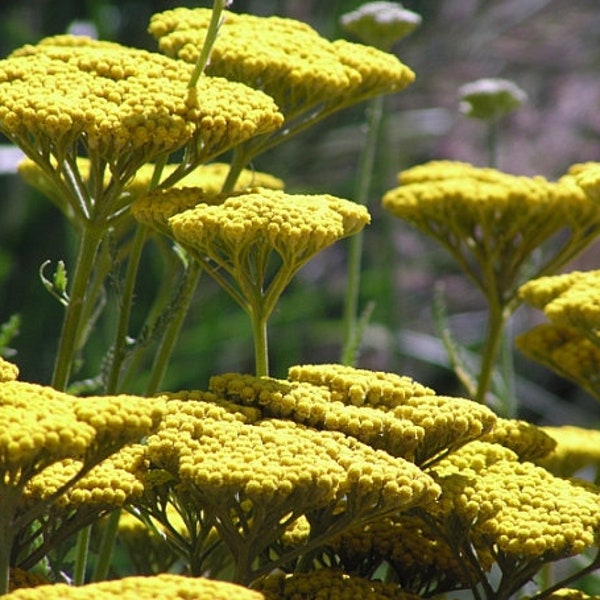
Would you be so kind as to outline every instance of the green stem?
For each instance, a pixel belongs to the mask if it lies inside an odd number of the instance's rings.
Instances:
[[[117,509],[110,514],[106,522],[92,577],[93,582],[101,581],[105,580],[108,574],[110,564],[112,557],[114,542],[117,534],[119,521],[121,514],[121,509]]]
[[[113,358],[108,381],[106,385],[106,394],[113,394],[119,391],[119,381],[126,348],[130,318],[133,302],[136,280],[142,252],[145,244],[148,230],[146,226],[138,224],[135,233],[128,261],[128,265],[124,281],[123,294],[121,299],[117,329],[113,351]]]
[[[90,276],[94,266],[94,262],[103,232],[102,228],[97,227],[93,224],[88,222],[84,228],[79,244],[78,254],[69,294],[70,300],[64,317],[56,359],[52,384],[55,389],[63,390],[67,387],[82,325],[82,317],[86,301],[86,292]]]
[[[243,150],[242,146],[236,146],[233,151],[233,154],[226,179],[222,187],[221,193],[232,193],[238,180],[241,172],[245,167],[249,160],[248,154]]]
[[[269,376],[268,349],[268,345],[267,326],[266,319],[260,318],[252,318],[253,323],[252,324],[254,341],[255,359],[255,373],[257,377]]]
[[[475,400],[483,404],[486,404],[486,395],[489,390],[498,354],[503,337],[503,329],[509,314],[507,310],[501,304],[494,300],[490,300],[489,305],[489,309],[488,324],[486,338],[482,353],[482,361],[477,386],[477,391]]]
[[[162,338],[158,349],[155,355],[151,371],[150,378],[146,388],[146,394],[151,395],[157,392],[161,385],[167,370],[169,360],[173,350],[189,308],[192,299],[202,270],[200,263],[192,259],[184,275],[183,289],[178,300],[179,305],[175,314],[171,319],[167,328]]]
[[[268,353],[267,319],[262,310],[256,310],[253,308],[250,314],[253,335],[255,356],[255,372],[257,377],[269,376]]]
[[[92,526],[91,525],[81,530],[78,535],[75,552],[75,563],[73,577],[73,581],[74,585],[83,585],[85,581],[85,575],[87,567],[87,563]]]
[[[355,365],[357,358],[357,353],[359,342],[356,338],[358,334],[358,304],[359,298],[364,235],[362,231],[350,237],[347,276],[347,286],[345,300],[343,323],[343,346],[341,356],[341,363],[347,365]],[[383,114],[384,96],[377,96],[370,101],[367,124],[367,135],[360,160],[357,184],[357,195],[356,200],[359,204],[367,205],[371,186],[376,151],[378,144]]]
[[[211,18],[203,45],[194,68],[191,78],[188,84],[188,88],[192,88],[196,86],[199,79],[209,61],[210,55],[218,34],[218,32],[223,20],[221,16],[224,9],[228,3],[224,0],[214,0]]]

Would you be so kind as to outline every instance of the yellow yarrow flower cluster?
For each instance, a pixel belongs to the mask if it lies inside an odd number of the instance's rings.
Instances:
[[[447,523],[447,527],[456,527],[456,518],[469,533],[469,541],[477,548],[486,548],[495,555],[522,560],[553,560],[581,553],[593,544],[600,524],[600,495],[598,489],[589,484],[557,478],[546,470],[529,462],[520,462],[512,451],[495,444],[472,442],[434,466],[431,472],[442,488],[438,514],[431,512],[440,524]]]
[[[264,594],[267,600],[309,600],[315,598],[325,598],[351,600],[382,600],[386,599],[403,600],[417,600],[420,596],[399,590],[396,584],[375,581],[348,574],[338,569],[324,568],[305,573],[297,573],[286,575],[282,573],[275,573],[264,578],[256,583],[256,588]]]
[[[403,404],[409,399],[417,397],[436,394],[433,390],[415,381],[409,377],[395,374],[356,368],[339,364],[319,364],[317,365],[298,365],[290,367],[288,371],[288,379],[292,381],[307,382],[315,385],[327,387],[330,391],[332,400],[354,405],[391,409]]]
[[[479,437],[493,426],[497,417],[487,408],[469,400],[429,394],[423,395],[429,390],[407,377],[403,378],[393,374],[373,373],[372,388],[368,387],[368,370],[323,365],[322,375],[318,374],[320,365],[302,365],[290,368],[290,381],[232,373],[212,377],[208,387],[217,394],[238,403],[259,406],[266,415],[289,419],[320,429],[340,431],[374,447],[415,462],[422,466],[436,460],[443,454]],[[374,405],[359,405],[369,398]],[[310,381],[301,381],[305,377]]]
[[[365,562],[372,565],[387,564],[393,569],[394,576],[401,589],[417,593],[440,594],[448,590],[467,588],[481,577],[473,565],[461,559],[433,526],[424,519],[410,511],[402,514],[386,517],[358,528],[351,529],[334,539],[332,546],[340,556],[343,566],[349,570],[355,565]],[[487,562],[480,562],[481,569],[488,570],[492,563],[488,556]]]
[[[513,451],[518,455],[520,460],[530,460],[539,459],[544,457],[551,453],[556,447],[556,441],[543,429],[523,420],[513,419],[497,418],[496,422],[491,430],[480,437],[479,440],[499,444]]]
[[[495,423],[496,417],[489,409],[466,399],[430,395],[424,395],[429,389],[413,381],[393,374],[373,373],[371,390],[368,385],[368,371],[346,367],[337,368],[331,365],[324,365],[322,375],[318,374],[320,365],[303,365],[290,368],[291,381],[237,374],[218,375],[211,378],[209,388],[218,395],[240,403],[260,407],[266,415],[288,419],[320,429],[342,432],[374,447],[424,466],[448,451],[479,437]],[[374,406],[361,404],[370,398]],[[305,377],[310,381],[301,381]]]
[[[176,476],[189,485],[193,485],[201,496],[218,503],[223,496],[238,494],[257,503],[273,503],[297,502],[315,508],[334,501],[358,484],[364,494],[378,493],[392,503],[412,502],[431,491],[426,489],[427,477],[413,465],[374,450],[336,432],[318,432],[287,421],[271,420],[248,423],[238,419],[234,412],[229,419],[206,419],[186,426],[183,422],[192,421],[189,413],[172,412],[182,405],[171,400],[168,404],[171,418],[167,417],[162,428],[148,440],[148,456],[156,464],[169,470],[177,462]],[[363,488],[367,480],[373,484],[373,489]],[[165,456],[170,445],[172,456]]]
[[[143,147],[147,162],[154,156],[177,149],[194,136],[205,160],[253,136],[268,131],[281,125],[281,117],[271,99],[247,87],[216,78],[204,78],[195,92],[185,91],[192,71],[189,66],[161,55],[112,43],[65,35],[48,38],[33,46],[25,46],[0,63],[0,97],[4,106],[0,114],[6,132],[17,137],[39,136],[41,142],[57,143],[64,135],[72,139],[82,135],[90,149],[112,163],[126,150],[130,152]]]
[[[600,303],[598,299],[598,291],[600,287],[600,271],[595,270],[586,272],[575,271],[570,273],[539,278],[528,282],[520,288],[520,296],[537,308],[541,309],[553,324],[575,328],[582,333],[588,335],[592,341],[598,342],[600,335]]]
[[[588,200],[582,190],[570,180],[566,178],[558,182],[550,182],[540,177],[526,177],[512,175],[488,168],[480,169],[464,163],[448,161],[434,161],[399,173],[400,186],[388,192],[383,199],[383,206],[395,216],[402,218],[437,240],[453,255],[465,272],[480,288],[484,294],[497,302],[499,298],[503,305],[517,301],[516,292],[524,277],[523,269],[535,251],[560,231],[568,231],[569,237],[546,257],[537,272],[542,274],[545,269],[556,269],[593,240],[600,229],[600,208]]]
[[[129,443],[137,441],[156,427],[163,413],[163,401],[127,396],[88,398],[77,398],[44,386],[23,382],[12,381],[0,384],[0,468],[4,475],[4,484],[22,485],[31,477],[56,461],[68,458],[97,462]]]
[[[144,447],[140,445],[132,445],[124,448],[96,466],[67,490],[54,504],[53,511],[63,511],[80,508],[103,510],[118,508],[140,496],[144,489],[142,481],[147,467]],[[24,502],[30,505],[47,500],[51,495],[74,479],[84,466],[82,460],[64,459],[47,468],[29,481],[24,491]]]
[[[588,197],[594,202],[599,203],[600,201],[600,163],[596,162],[589,162],[587,163],[575,164],[570,167],[568,174],[572,176],[576,184],[581,187]]]
[[[256,418],[256,409],[240,407],[227,401],[220,405],[208,400],[212,394],[195,393],[201,399],[193,400],[186,392],[179,401],[174,393],[167,402],[168,413],[157,433],[148,437],[147,454],[150,464],[141,506],[163,526],[168,526],[170,519],[165,513],[164,498],[169,497],[186,524],[187,536],[164,530],[169,537],[175,536],[184,560],[193,564],[192,572],[202,572],[203,566],[198,554],[202,549],[193,540],[214,544],[213,526],[233,557],[238,579],[247,583],[253,580],[253,560],[273,544],[281,545],[280,539],[298,519],[306,517],[325,543],[330,527],[332,534],[356,520],[367,521],[387,512],[405,510],[416,504],[430,504],[440,491],[425,473],[413,464],[377,450],[339,432],[323,432],[285,420]]]
[[[135,576],[77,586],[71,586],[63,583],[51,585],[45,585],[34,588],[17,590],[7,595],[7,600],[96,600],[100,598],[118,597],[123,600],[229,600],[234,597],[238,600],[260,600],[264,598],[263,594],[231,583],[200,578],[169,574],[162,574],[151,577]]]
[[[600,467],[600,431],[569,425],[562,426],[543,426],[543,431],[557,441],[556,447],[551,454],[535,461],[555,475],[563,477],[571,477],[585,467],[594,467],[597,471]]]
[[[18,366],[0,357],[0,383],[16,380],[19,375],[19,370]]]
[[[516,346],[522,353],[580,386],[593,396],[600,399],[600,345],[592,340],[578,328],[558,325],[550,323],[543,323],[520,335],[516,339]]]
[[[281,256],[286,266],[299,266],[315,254],[342,238],[358,232],[370,221],[369,213],[363,206],[328,195],[315,196],[286,194],[280,191],[258,188],[247,192],[232,196],[215,206],[199,205],[194,209],[175,216],[170,221],[175,239],[184,245],[193,248],[198,254],[207,256],[229,271],[236,271],[238,256],[247,255],[249,251],[274,250]]]
[[[276,17],[264,18],[246,14],[229,13],[221,27],[206,70],[207,74],[225,77],[263,91],[272,96],[288,120],[317,107],[325,113],[363,100],[371,96],[401,90],[413,81],[414,73],[393,56],[371,48],[343,41],[329,42],[306,24],[295,20]],[[148,30],[158,41],[160,50],[168,55],[192,63],[196,62],[211,16],[210,9],[175,8],[153,16]]]

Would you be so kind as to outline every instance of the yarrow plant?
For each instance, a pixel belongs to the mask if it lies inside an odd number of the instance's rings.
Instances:
[[[382,208],[440,242],[486,299],[489,323],[476,378],[463,375],[465,397],[441,393],[405,374],[363,368],[357,361],[364,321],[357,314],[362,232],[373,221],[367,200],[384,95],[401,91],[415,79],[413,71],[389,51],[420,23],[420,17],[394,3],[372,2],[343,17],[343,26],[361,41],[328,40],[300,20],[232,13],[230,2],[215,0],[212,8],[178,8],[153,15],[148,29],[157,42],[157,52],[71,35],[54,36],[15,50],[0,62],[0,132],[24,153],[19,174],[59,208],[78,242],[74,265],[59,261],[53,276],[41,265],[41,281],[65,311],[52,380],[45,385],[20,380],[19,359],[0,359],[0,595],[19,600],[46,598],[203,599],[428,598],[463,592],[476,599],[593,597],[574,587],[600,566],[600,489],[592,477],[576,478],[599,468],[598,431],[575,427],[542,427],[496,410],[490,394],[503,333],[509,318],[523,301],[543,310],[551,322],[519,337],[519,348],[598,395],[598,273],[556,273],[600,233],[598,165],[576,165],[556,183],[445,159],[404,169],[382,200]],[[298,272],[324,250],[346,238],[360,240],[349,247],[346,311],[341,362],[290,364],[283,378],[270,373],[269,358],[281,345],[266,326]],[[368,133],[354,200],[288,188],[278,175],[254,170],[252,160],[336,112],[365,100],[371,101]],[[201,276],[213,278],[251,321],[255,372],[219,372],[193,389],[165,390],[163,380]],[[110,281],[120,292],[112,342],[95,378],[78,382],[87,349],[98,343],[94,326],[104,318],[106,284]],[[136,298],[146,248],[155,245],[167,256],[165,283],[143,316]],[[502,89],[494,119],[510,105],[511,86]],[[481,117],[478,95],[469,96],[474,116]],[[559,560],[569,568],[555,573],[550,566]],[[136,381],[144,381],[145,393],[132,393]],[[144,323],[138,336],[132,334],[134,320]]]

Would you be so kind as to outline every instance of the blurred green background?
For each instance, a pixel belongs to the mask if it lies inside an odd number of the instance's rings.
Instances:
[[[453,332],[476,353],[485,320],[484,302],[439,247],[379,209],[381,194],[395,185],[397,171],[430,159],[445,158],[485,164],[485,131],[481,124],[463,117],[458,110],[458,87],[481,76],[513,79],[530,96],[527,104],[502,123],[499,166],[508,172],[557,178],[573,163],[600,160],[600,37],[600,14],[596,0],[443,0],[407,0],[403,5],[423,16],[423,26],[396,46],[395,53],[417,73],[417,80],[403,92],[386,98],[386,119],[378,153],[370,207],[374,222],[366,232],[361,307],[372,301],[376,304],[361,350],[359,366],[407,374],[445,394],[464,394],[448,367],[432,321],[432,299],[435,286],[444,286]],[[6,356],[18,364],[24,380],[49,383],[62,315],[61,306],[44,290],[37,272],[45,260],[73,262],[73,236],[58,210],[14,175],[14,155],[4,144],[0,158],[0,324],[19,314],[19,333],[10,341]],[[345,280],[346,244],[340,243],[307,265],[287,290],[270,324],[272,375],[284,376],[289,365],[304,362],[332,362],[340,358],[341,318]],[[0,53],[3,57],[16,47],[57,33],[93,28],[99,37],[154,50],[155,44],[145,29],[152,13],[178,6],[210,6],[210,2],[25,0],[0,4]],[[365,105],[337,114],[256,161],[254,167],[284,178],[289,192],[330,193],[351,199],[354,195],[356,166],[365,130]],[[204,387],[211,374],[230,370],[253,371],[252,344],[247,319],[220,289],[203,277],[165,383],[166,388]],[[542,422],[588,424],[599,421],[599,404],[563,380],[516,355],[520,416]],[[291,17],[306,21],[328,38],[347,37],[339,26],[339,16],[363,3],[359,0],[235,0],[232,11]],[[112,339],[111,296],[109,289],[107,318],[99,323],[79,377],[93,377]],[[142,306],[164,277],[160,262],[150,253],[137,296]],[[513,322],[515,333],[541,318],[537,313],[521,308]],[[576,261],[571,268],[598,268],[597,245]]]

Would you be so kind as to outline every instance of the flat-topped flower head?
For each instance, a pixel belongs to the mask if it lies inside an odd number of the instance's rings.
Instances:
[[[594,544],[600,522],[600,495],[597,488],[589,484],[555,477],[546,470],[529,462],[519,462],[515,454],[499,445],[482,442],[472,442],[436,465],[431,471],[443,490],[439,506],[442,514],[440,520],[457,518],[468,530],[470,540],[477,547],[486,547],[510,559],[548,561],[577,554]]]
[[[264,91],[273,97],[288,121],[315,108],[324,113],[358,102],[369,96],[401,90],[414,80],[414,73],[396,58],[379,51],[369,53],[370,60],[364,62],[362,69],[356,69],[351,60],[343,59],[341,51],[306,24],[295,20],[276,17],[258,17],[254,15],[229,13],[221,28],[206,69],[206,74],[222,76]],[[148,30],[157,39],[162,52],[190,63],[196,63],[211,16],[210,9],[175,8],[153,16]],[[368,83],[370,69],[379,70],[383,64],[389,75],[386,79],[379,77],[379,86],[373,86]]]
[[[94,220],[104,222],[123,211],[127,205],[123,200],[122,189],[142,165],[185,146],[189,168],[208,160],[254,136],[278,129],[283,119],[271,97],[246,86],[220,78],[203,78],[194,91],[187,88],[192,66],[159,54],[110,43],[66,35],[48,38],[35,45],[27,45],[0,62],[0,130],[50,177],[76,221]],[[88,156],[92,161],[91,175],[86,179],[77,169],[77,155]]]
[[[588,162],[572,165],[568,171],[568,175],[571,175],[574,179],[575,183],[580,186],[589,198],[596,203],[600,203],[600,162]]]
[[[600,400],[600,347],[595,332],[582,332],[580,328],[576,328],[548,323],[543,323],[519,335],[516,339],[516,346],[520,352],[580,386],[593,396]],[[590,339],[590,335],[594,336],[594,340]]]
[[[317,431],[286,420],[270,419],[249,422],[239,413],[225,414],[225,408],[214,406],[215,415],[224,414],[227,418],[206,418],[201,415],[192,418],[191,408],[179,419],[175,413],[177,408],[195,404],[194,400],[178,401],[174,398],[166,403],[174,418],[167,417],[157,433],[148,437],[148,457],[152,463],[150,473],[160,471],[170,476],[163,480],[177,499],[177,506],[187,506],[187,522],[192,532],[205,527],[206,515],[214,515],[210,525],[215,526],[235,561],[240,580],[251,581],[252,560],[281,537],[297,519],[304,515],[311,522],[314,517],[320,524],[319,535],[324,535],[326,527],[358,519],[365,521],[387,512],[408,509],[416,504],[429,503],[437,497],[439,489],[426,474],[413,464],[372,448],[338,432]],[[146,493],[148,498],[164,489],[149,481]]]
[[[144,445],[133,445],[124,448],[96,466],[74,484],[53,503],[53,512],[65,512],[70,510],[85,509],[93,514],[121,507],[142,495],[144,487],[142,481],[147,468]],[[45,469],[29,481],[24,491],[24,504],[28,505],[46,501],[58,490],[74,479],[84,466],[82,460],[64,459]]]
[[[597,298],[600,285],[600,271],[595,270],[586,272],[577,271],[565,274],[535,279],[522,286],[519,292],[521,297],[543,311],[553,324],[575,328],[582,334],[587,334],[593,342],[600,343],[600,303]]]
[[[210,206],[199,205],[194,209],[173,217],[170,221],[174,237],[184,245],[193,247],[201,254],[209,256],[222,265],[228,264],[230,271],[237,255],[246,254],[248,247],[255,251],[274,249],[286,263],[303,263],[312,256],[340,239],[358,232],[371,220],[365,207],[355,203],[328,195],[290,195],[278,190],[257,188],[247,192],[231,196],[218,205]]]
[[[292,574],[274,573],[258,581],[255,587],[265,595],[266,600],[308,600],[314,598],[324,598],[351,600],[382,600],[386,599],[407,600],[417,600],[420,596],[399,590],[396,584],[372,580],[349,574],[339,569],[327,568],[322,568],[305,573],[299,572]]]
[[[288,380],[293,381],[305,382],[326,387],[331,391],[331,400],[359,406],[383,407],[389,409],[406,402],[408,398],[436,394],[433,390],[415,381],[409,377],[396,374],[357,368],[339,364],[316,364],[314,365],[296,365],[289,368],[288,373]]]
[[[595,467],[596,470],[600,469],[600,431],[571,425],[561,426],[544,426],[543,430],[556,441],[556,447],[552,453],[535,461],[558,477],[573,477],[577,472],[586,467]]]
[[[498,418],[491,430],[480,437],[479,440],[499,444],[514,451],[522,461],[526,460],[533,461],[547,456],[553,452],[556,446],[556,440],[542,428],[523,420],[515,419]]]
[[[315,255],[337,241],[360,231],[371,220],[367,209],[361,205],[329,195],[291,195],[279,190],[258,188],[229,196],[217,204],[202,203],[170,218],[168,222],[175,240],[185,247],[232,296],[253,319],[266,321],[283,291],[299,269]]]
[[[0,358],[0,383],[16,380],[19,374],[19,370],[18,366],[12,363],[1,357]]]
[[[542,259],[536,267],[536,274],[543,275],[546,270],[555,270],[592,241],[600,229],[600,209],[587,199],[581,189],[566,177],[558,182],[550,182],[540,177],[515,176],[488,168],[480,169],[467,164],[448,161],[434,161],[399,174],[400,186],[388,192],[383,199],[383,206],[395,216],[402,218],[439,242],[453,255],[467,275],[474,281],[486,296],[505,305],[516,300],[516,290],[525,278],[524,267],[530,264],[534,251],[542,250]],[[563,240],[551,248],[546,244],[561,232],[566,233]]]
[[[423,466],[437,460],[445,453],[477,438],[490,429],[496,420],[495,415],[487,408],[466,399],[421,394],[426,388],[415,387],[415,382],[390,374],[386,382],[382,374],[373,376],[373,398],[381,391],[383,382],[391,399],[391,385],[395,381],[400,388],[390,407],[380,400],[372,405],[357,405],[348,392],[353,388],[356,395],[364,395],[366,388],[353,385],[365,383],[365,372],[357,369],[354,379],[348,367],[341,367],[338,381],[331,380],[332,385],[338,387],[334,392],[325,385],[318,385],[304,381],[288,381],[231,373],[211,377],[209,387],[214,393],[232,401],[261,408],[265,415],[288,419],[322,430],[343,432],[377,449],[382,449],[394,456],[399,456]],[[289,370],[298,377],[317,378],[316,368],[301,366]],[[325,378],[338,370],[326,364],[323,374]],[[418,392],[414,395],[405,393],[410,389]],[[343,386],[346,394],[339,394]]]
[[[100,598],[118,597],[123,600],[229,600],[233,598],[237,600],[261,600],[265,597],[259,592],[228,582],[171,574],[160,574],[153,576],[134,576],[77,586],[61,583],[13,591],[6,597],[12,600],[96,600]]]
[[[422,17],[416,13],[405,8],[397,2],[373,1],[362,5],[355,10],[345,14],[339,20],[345,29],[358,37],[362,42],[384,50],[389,51],[394,44],[409,34],[422,23]]]
[[[21,477],[29,478],[54,462],[66,458],[96,462],[129,443],[137,441],[156,427],[162,415],[163,402],[159,400],[125,396],[89,398],[77,398],[45,386],[17,381],[0,384],[0,470],[16,478],[12,483],[17,484]]]

